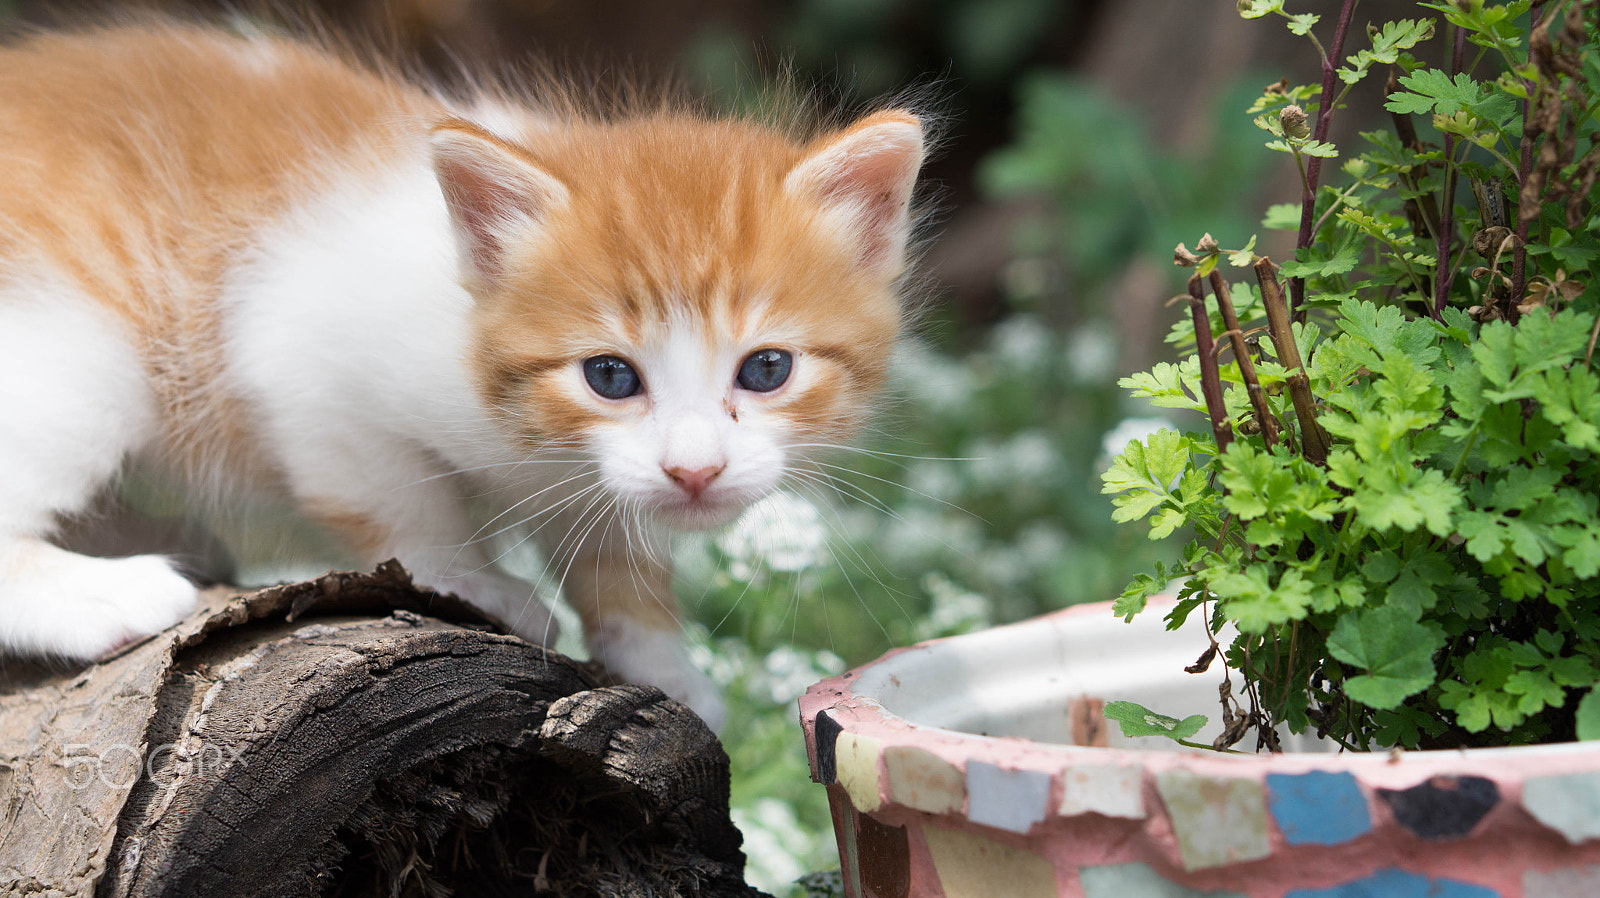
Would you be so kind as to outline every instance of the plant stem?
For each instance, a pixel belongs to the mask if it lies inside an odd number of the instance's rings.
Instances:
[[[1440,231],[1436,245],[1436,257],[1435,292],[1432,313],[1435,319],[1442,320],[1442,311],[1447,302],[1449,291],[1453,281],[1454,270],[1450,265],[1450,248],[1453,242],[1453,211],[1457,174],[1457,168],[1453,160],[1455,135],[1446,133],[1443,156],[1446,164],[1444,193],[1440,208]],[[1452,79],[1459,73],[1465,50],[1466,29],[1457,26],[1452,53],[1450,75]]]
[[[1448,476],[1451,481],[1458,481],[1464,470],[1472,449],[1478,438],[1481,425],[1481,420],[1473,425],[1460,457]]]
[[[1242,380],[1261,428],[1261,434],[1267,450],[1271,451],[1278,443],[1278,424],[1269,406],[1265,393],[1260,384],[1242,331],[1234,308],[1226,281],[1217,270],[1213,270],[1209,276],[1209,281],[1223,318]]]
[[[1287,385],[1300,427],[1302,454],[1309,461],[1320,466],[1326,463],[1327,439],[1316,419],[1315,400],[1310,391],[1308,375],[1293,334],[1290,318],[1271,260],[1260,256],[1254,266],[1268,320],[1268,331],[1281,365],[1288,370]]]
[[[1312,139],[1318,142],[1326,141],[1336,103],[1334,91],[1337,78],[1336,63],[1340,57],[1357,0],[1343,0],[1330,52],[1322,55],[1322,73],[1321,100]],[[1314,156],[1306,163],[1303,182],[1301,223],[1296,245],[1297,250],[1308,248],[1314,240],[1315,199],[1323,157]],[[1297,320],[1301,320],[1305,289],[1304,278],[1291,278],[1292,310]]]
[[[1201,385],[1219,455],[1226,450],[1231,441],[1231,425],[1228,419],[1209,317],[1207,312],[1202,277],[1197,272],[1188,280],[1188,296],[1195,329],[1197,349],[1201,371]]]
[[[1530,116],[1536,85],[1532,80],[1522,79],[1527,98],[1521,101],[1522,121],[1522,134],[1519,145],[1518,184],[1518,204],[1516,228],[1517,245],[1514,249],[1512,286],[1509,304],[1514,307],[1521,303],[1526,290],[1526,246],[1532,222],[1538,214],[1524,215],[1523,203],[1528,200],[1523,191],[1532,169],[1534,152],[1534,136],[1530,131]],[[1540,27],[1544,10],[1534,3],[1529,33]]]

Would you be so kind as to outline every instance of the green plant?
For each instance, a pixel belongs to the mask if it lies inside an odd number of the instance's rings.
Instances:
[[[1255,238],[1232,252],[1207,235],[1193,251],[1179,244],[1175,261],[1195,269],[1187,289],[1188,319],[1175,334],[1194,344],[1194,355],[1121,382],[1157,405],[1206,413],[1210,432],[1163,432],[1129,444],[1102,478],[1121,522],[1149,518],[1152,538],[1189,526],[1195,536],[1176,563],[1137,577],[1116,605],[1128,617],[1173,581],[1182,583],[1170,627],[1198,617],[1214,644],[1191,671],[1220,660],[1243,680],[1242,699],[1224,699],[1222,749],[1256,731],[1258,747],[1275,748],[1274,726],[1316,731],[1354,749],[1396,745],[1414,748],[1600,738],[1600,395],[1595,353],[1600,292],[1592,287],[1599,191],[1600,1],[1419,3],[1420,17],[1367,28],[1370,49],[1343,55],[1356,2],[1344,1],[1329,45],[1317,40],[1318,16],[1285,12],[1283,0],[1240,0],[1245,18],[1278,15],[1314,43],[1323,65],[1321,85],[1273,85],[1249,110],[1276,150],[1292,155],[1302,178],[1301,202],[1270,207],[1262,226],[1297,231],[1295,260],[1279,267],[1255,252]],[[1322,164],[1342,157],[1329,138],[1329,124],[1353,85],[1385,68],[1387,127],[1362,133],[1363,151],[1343,163],[1338,185],[1321,185]],[[1430,67],[1414,56],[1437,31],[1444,40],[1443,67]],[[1233,266],[1251,270],[1255,282],[1230,285],[1221,274]],[[1225,646],[1215,636],[1230,623],[1238,634]]]

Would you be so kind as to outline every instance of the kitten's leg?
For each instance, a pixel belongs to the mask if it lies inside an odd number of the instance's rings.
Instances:
[[[128,641],[164,629],[182,618],[193,606],[197,590],[161,557],[94,558],[69,552],[48,542],[61,517],[82,512],[119,470],[127,454],[148,441],[156,426],[155,406],[139,358],[104,312],[57,296],[0,294],[0,650],[89,660]]]
[[[559,632],[549,610],[538,600],[534,586],[496,571],[473,542],[474,534],[452,480],[442,475],[430,456],[398,441],[390,441],[381,436],[365,435],[361,443],[367,450],[358,457],[312,439],[300,439],[289,461],[291,483],[306,514],[337,534],[367,565],[397,557],[419,585],[455,595],[499,619],[514,633],[537,644],[552,644]]]
[[[653,685],[692,708],[713,730],[720,730],[727,712],[718,689],[689,659],[683,641],[678,606],[671,587],[672,574],[664,552],[629,551],[626,547],[603,545],[582,550],[565,563],[563,590],[583,620],[586,642],[594,658],[620,679]]]

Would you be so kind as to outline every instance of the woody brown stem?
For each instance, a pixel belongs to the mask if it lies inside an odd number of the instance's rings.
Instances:
[[[1202,277],[1197,273],[1190,277],[1187,286],[1189,304],[1194,324],[1201,375],[1202,395],[1207,408],[1219,455],[1226,450],[1231,441],[1232,434],[1226,408],[1210,323],[1206,308]]]
[[[1232,302],[1226,280],[1214,269],[1208,277],[1223,318],[1242,380],[1259,424],[1265,445],[1269,451],[1276,446],[1278,436],[1278,427],[1258,378]]]
[[[1342,50],[1357,0],[1343,0],[1332,44],[1322,62],[1322,93],[1313,138],[1317,143],[1326,141],[1334,111],[1335,87],[1337,80],[1337,65],[1342,58]],[[1303,183],[1301,223],[1296,245],[1297,250],[1309,247],[1314,239],[1315,199],[1323,157],[1313,156],[1307,161]],[[1291,285],[1295,315],[1301,315],[1304,301],[1305,284],[1303,278],[1292,278]]]
[[[1268,257],[1259,257],[1254,266],[1268,319],[1268,330],[1280,362],[1289,372],[1286,382],[1300,427],[1302,453],[1307,460],[1318,465],[1326,464],[1328,446],[1327,437],[1316,420],[1316,404],[1309,387],[1308,375],[1294,339],[1289,313],[1281,289],[1274,272],[1275,267]]]
[[[1523,79],[1523,84],[1528,97],[1521,101],[1522,121],[1522,135],[1519,146],[1518,169],[1518,201],[1516,229],[1517,245],[1514,250],[1512,288],[1508,304],[1513,308],[1522,302],[1526,289],[1526,246],[1532,222],[1537,216],[1538,198],[1530,204],[1525,187],[1532,171],[1535,152],[1535,142],[1540,135],[1532,119],[1532,108],[1535,86],[1531,80]],[[1530,27],[1530,34],[1541,26],[1544,10],[1535,2]]]
[[[1454,201],[1457,179],[1457,171],[1454,163],[1455,139],[1453,134],[1446,133],[1444,141],[1443,161],[1446,167],[1445,174],[1444,196],[1440,205],[1440,230],[1436,244],[1436,255],[1435,292],[1432,313],[1437,320],[1446,304],[1453,280],[1454,270],[1450,263],[1450,247],[1453,241],[1453,219]],[[1451,61],[1450,75],[1452,79],[1460,72],[1465,50],[1466,29],[1457,26]]]

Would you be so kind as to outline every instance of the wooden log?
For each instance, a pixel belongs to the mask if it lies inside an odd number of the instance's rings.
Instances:
[[[743,883],[739,834],[728,819],[728,760],[714,736],[694,714],[649,686],[602,686],[587,666],[494,631],[460,602],[415,589],[397,564],[370,574],[340,574],[241,596],[209,591],[201,611],[172,630],[78,673],[10,662],[0,672],[0,894],[57,896],[495,896],[760,896]]]

